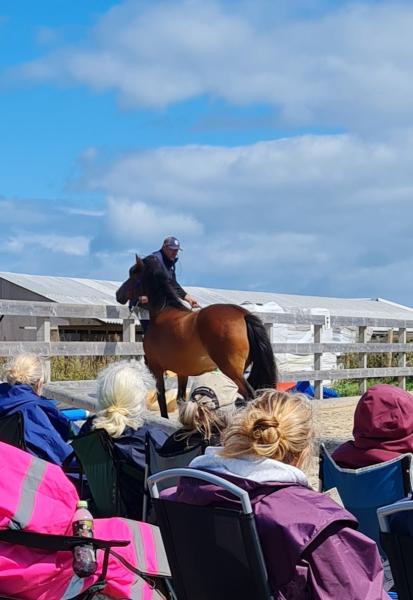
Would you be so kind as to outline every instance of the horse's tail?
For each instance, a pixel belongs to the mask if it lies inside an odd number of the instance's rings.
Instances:
[[[264,325],[260,319],[255,315],[248,313],[245,316],[247,328],[247,332],[250,349],[249,360],[253,362],[251,372],[248,378],[248,382],[254,390],[265,388],[271,388],[276,385],[278,376],[277,369],[271,343]]]

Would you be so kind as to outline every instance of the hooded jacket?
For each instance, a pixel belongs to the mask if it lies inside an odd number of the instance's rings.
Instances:
[[[76,489],[64,474],[61,468],[14,447],[0,442],[0,475],[2,483],[2,492],[0,496],[0,529],[14,529],[56,535],[71,535],[73,518],[79,498]],[[73,554],[69,551],[56,552],[45,549],[37,549],[0,541],[0,595],[23,600],[67,600],[88,589],[95,584],[102,571],[104,552],[97,550],[97,570],[95,574],[85,578],[78,578],[73,571]],[[99,539],[114,540],[126,540],[130,544],[115,549],[117,556],[110,554],[104,594],[113,599],[148,600],[160,600],[159,594],[135,572],[136,568],[149,575],[169,575],[169,569],[159,529],[146,523],[117,518],[93,519],[94,536]]]
[[[36,394],[29,385],[21,384],[10,385],[4,382],[0,387],[0,418],[21,412],[23,416],[24,426],[24,440],[28,452],[42,459],[61,465],[72,450],[67,441],[71,432],[70,422],[56,407],[54,402]]]
[[[191,466],[216,473],[234,483],[249,493],[268,573],[270,586],[277,600],[332,600],[338,598],[349,600],[384,600],[387,596],[383,589],[383,572],[375,543],[356,531],[357,521],[353,516],[325,495],[315,492],[309,488],[304,474],[298,469],[271,459],[250,458],[240,459],[227,459],[218,455],[221,449],[209,447],[204,457],[199,457],[192,461]],[[238,501],[228,493],[211,484],[194,479],[184,478],[170,498],[198,505],[238,506]]]
[[[396,458],[401,454],[413,452],[413,398],[411,394],[397,387],[384,384],[379,384],[371,387],[362,395],[357,405],[354,416],[353,441],[349,441],[337,448],[332,455],[337,464],[342,467],[355,469],[387,461]]]

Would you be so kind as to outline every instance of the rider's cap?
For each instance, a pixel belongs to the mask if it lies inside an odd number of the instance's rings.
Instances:
[[[164,239],[163,246],[174,249],[181,250],[180,244],[179,240],[176,237],[170,236]]]

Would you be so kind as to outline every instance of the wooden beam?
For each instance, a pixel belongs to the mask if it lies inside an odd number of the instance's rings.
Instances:
[[[17,353],[26,352],[32,352],[40,354],[44,356],[143,356],[143,344],[136,342],[52,342],[48,343],[40,342],[0,342],[0,356],[12,356]]]

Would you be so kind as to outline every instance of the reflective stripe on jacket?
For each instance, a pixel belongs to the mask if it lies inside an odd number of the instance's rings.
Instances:
[[[17,528],[44,533],[71,535],[71,523],[78,499],[76,489],[58,466],[48,463],[12,446],[0,442],[0,475],[2,483],[2,493],[0,497],[0,528]],[[97,581],[102,571],[103,551],[98,550],[97,555],[98,568],[96,574],[81,580],[74,573],[72,567],[72,554],[68,552],[50,552],[0,542],[0,594],[15,596],[22,600],[66,600],[85,590]],[[118,518],[94,519],[94,534],[96,538],[110,540],[130,540],[129,545],[115,549],[120,558],[110,555],[106,586],[104,592],[114,598],[129,598],[133,600],[156,600],[157,594],[133,569],[138,569],[150,575],[165,575],[170,573],[158,528],[151,525]]]

